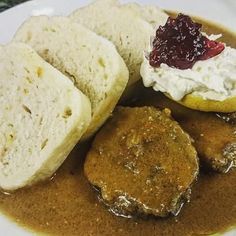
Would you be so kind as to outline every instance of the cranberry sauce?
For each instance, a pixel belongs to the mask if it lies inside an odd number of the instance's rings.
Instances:
[[[213,57],[221,53],[224,49],[224,44],[216,41],[210,40],[201,33],[202,24],[197,23],[193,22],[191,18],[187,15],[179,14],[176,19],[169,17],[165,25],[158,28],[156,32],[156,36],[153,41],[152,45],[153,49],[149,56],[149,62],[152,67],[159,67],[163,63],[168,65],[168,66],[180,69],[185,69],[192,68],[196,61],[201,60],[205,60]]]

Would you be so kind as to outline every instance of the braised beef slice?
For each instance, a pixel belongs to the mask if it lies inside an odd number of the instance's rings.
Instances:
[[[198,160],[197,155],[190,138],[171,117],[169,109],[161,111],[153,107],[131,108],[126,108],[120,107],[97,135],[85,161],[85,174],[91,184],[95,186],[99,189],[102,200],[109,207],[111,211],[117,215],[125,216],[140,215],[152,215],[164,217],[170,214],[177,214],[180,210],[184,202],[189,199],[190,192],[190,188],[197,176],[198,172]]]
[[[194,140],[193,146],[194,145],[198,153],[202,165],[206,167],[215,171],[224,173],[229,171],[229,170],[236,165],[236,117],[235,113],[221,114],[214,113],[208,112],[202,112],[190,109],[187,108],[169,99],[165,96],[149,89],[142,90],[142,99],[134,104],[141,106],[148,104],[162,109],[164,108],[168,108],[172,111],[172,116],[178,121],[181,126]]]

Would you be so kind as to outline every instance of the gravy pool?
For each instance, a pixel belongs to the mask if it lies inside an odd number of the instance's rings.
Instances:
[[[138,219],[127,219],[114,216],[98,201],[95,193],[84,176],[83,171],[83,165],[86,153],[89,148],[89,143],[85,144],[80,144],[75,148],[66,161],[56,174],[52,180],[42,183],[27,189],[20,190],[10,195],[0,194],[0,210],[14,221],[38,234],[44,233],[52,235],[67,235],[71,236],[78,235],[111,235],[116,236],[156,235],[160,236],[165,235],[171,236],[206,235],[225,231],[236,224],[236,170],[232,170],[227,174],[218,174],[214,173],[206,174],[202,173],[193,189],[191,197],[191,202],[185,205],[178,217],[172,217],[165,219],[156,218]],[[224,42],[236,48],[236,36],[228,31],[208,22],[203,22],[204,26],[204,31],[208,33],[222,33]]]

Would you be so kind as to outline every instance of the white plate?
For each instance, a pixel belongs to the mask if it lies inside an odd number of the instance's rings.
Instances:
[[[89,1],[83,0],[33,0],[17,6],[0,14],[0,45],[9,42],[17,29],[25,19],[31,15],[38,15],[42,14],[53,15],[66,15],[68,14],[77,8],[89,3]],[[236,0],[200,0],[196,1],[184,0],[150,0],[146,1],[139,0],[140,3],[149,3],[156,4],[165,9],[175,10],[188,13],[206,18],[222,24],[236,31]],[[34,235],[31,233],[26,231],[10,221],[3,216],[0,215],[0,235],[9,236],[21,236]],[[236,230],[234,230],[223,235],[225,236],[236,236]],[[129,2],[125,0],[121,2]]]

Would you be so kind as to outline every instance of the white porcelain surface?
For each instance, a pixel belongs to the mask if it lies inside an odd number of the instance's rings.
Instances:
[[[66,15],[68,14],[77,8],[85,5],[91,1],[84,0],[33,0],[17,6],[0,14],[0,45],[9,42],[17,29],[25,19],[31,15],[38,15],[42,14],[53,15]],[[206,18],[215,21],[232,29],[236,32],[236,0],[196,0],[198,1],[190,0],[147,0],[149,1],[136,0],[140,3],[149,3],[156,4],[163,8],[176,11],[188,13]],[[22,236],[35,235],[26,231],[10,221],[5,217],[0,215],[0,236]],[[236,236],[236,230],[224,234],[224,236]],[[125,0],[121,2],[129,2]]]

